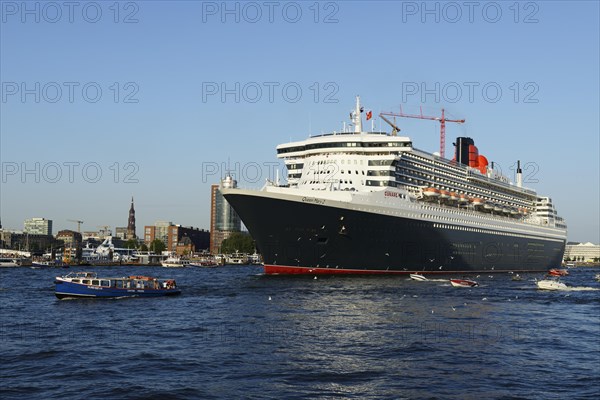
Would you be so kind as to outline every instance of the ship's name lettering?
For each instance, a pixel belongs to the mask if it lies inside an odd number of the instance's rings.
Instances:
[[[399,194],[395,192],[393,192],[385,191],[384,193],[384,197],[394,197],[398,198],[399,196]]]
[[[303,197],[302,200],[303,202],[310,203],[318,204],[322,205],[325,204],[325,200],[314,198],[307,197]]]

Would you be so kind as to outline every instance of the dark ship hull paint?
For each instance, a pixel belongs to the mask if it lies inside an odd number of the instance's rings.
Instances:
[[[561,264],[565,246],[565,242],[472,232],[434,227],[431,222],[395,217],[379,214],[241,193],[229,192],[224,196],[236,211],[255,240],[258,249],[262,253],[267,274],[326,274],[437,273],[461,273],[519,271],[545,271]]]

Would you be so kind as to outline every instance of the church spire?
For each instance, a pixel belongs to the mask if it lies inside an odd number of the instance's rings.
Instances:
[[[135,239],[137,238],[136,234],[135,217],[134,200],[132,195],[131,206],[129,212],[128,226],[127,229],[127,239]]]

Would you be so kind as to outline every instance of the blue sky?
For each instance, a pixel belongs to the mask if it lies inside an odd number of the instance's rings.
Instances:
[[[83,230],[96,230],[100,225],[126,226],[130,197],[135,196],[139,236],[143,226],[161,219],[208,229],[209,223],[210,186],[229,168],[236,170],[241,187],[260,187],[276,162],[275,145],[322,132],[340,130],[359,93],[365,107],[377,112],[403,110],[436,114],[444,107],[450,116],[467,119],[465,125],[447,124],[447,156],[456,135],[473,136],[480,151],[512,177],[511,167],[519,158],[526,166],[526,185],[552,198],[569,225],[569,240],[599,242],[599,73],[599,2],[474,2],[472,8],[456,2],[408,2],[248,2],[152,1],[116,2],[19,2],[1,1],[0,78],[2,85],[0,108],[0,154],[2,168],[0,215],[3,227],[21,229],[25,218],[39,216],[52,219],[56,230],[77,227],[67,219],[84,219]],[[439,123],[404,119],[396,122],[421,150],[437,151],[439,147]]]

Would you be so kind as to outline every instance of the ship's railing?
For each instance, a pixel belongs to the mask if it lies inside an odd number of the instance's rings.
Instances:
[[[467,171],[468,178],[472,178],[486,183],[504,187],[505,188],[514,191],[520,192],[531,195],[535,196],[538,194],[534,191],[526,188],[519,187],[496,179],[493,179],[470,170]]]
[[[536,226],[545,226],[554,227],[547,224],[544,224],[542,220],[535,216],[529,215],[521,215],[517,217],[513,217],[508,215],[484,213],[475,209],[470,205],[459,206],[443,204],[436,202],[425,202],[423,198],[419,199],[419,204],[423,204],[444,210],[451,211],[457,211],[466,212],[468,216],[473,216],[490,221],[502,221],[519,222]]]

